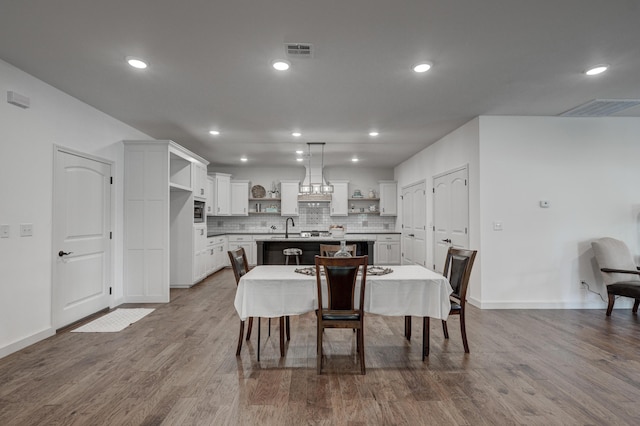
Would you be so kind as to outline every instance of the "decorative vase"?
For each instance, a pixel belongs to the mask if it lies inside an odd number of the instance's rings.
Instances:
[[[335,253],[334,257],[352,257],[352,256],[349,252],[346,247],[346,240],[341,240],[341,242],[340,249]]]

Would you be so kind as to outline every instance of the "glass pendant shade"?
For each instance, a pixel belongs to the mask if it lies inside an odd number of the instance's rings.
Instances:
[[[308,142],[308,154],[309,164],[308,168],[309,176],[304,178],[309,180],[307,182],[303,182],[299,187],[299,194],[331,194],[335,191],[333,185],[327,184],[325,183],[323,174],[324,160],[324,142]],[[320,182],[316,183],[312,182],[311,165],[311,145],[322,145],[320,172]]]

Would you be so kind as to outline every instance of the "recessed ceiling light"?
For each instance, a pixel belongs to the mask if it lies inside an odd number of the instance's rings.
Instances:
[[[299,132],[294,132],[293,131],[292,136],[296,137],[300,137],[302,134]]]
[[[355,157],[350,161],[354,162],[358,162],[359,160],[359,159]]]
[[[289,61],[285,60],[277,60],[272,63],[272,65],[276,70],[281,71],[285,71],[289,69],[291,64]]]
[[[126,57],[126,60],[129,65],[135,68],[140,69],[144,69],[148,67],[148,64],[144,61],[138,58],[132,57],[128,56],[130,57]]]
[[[373,131],[371,132],[369,132],[369,136],[375,137],[379,135],[379,132]]]
[[[609,66],[605,64],[601,64],[591,68],[586,71],[585,70],[585,74],[590,76],[595,75],[601,74],[607,70]]]
[[[220,135],[220,132],[216,130],[210,130],[209,132],[210,134],[215,136]]]
[[[240,159],[242,162],[246,162],[249,160],[245,157],[241,157]]]
[[[429,70],[432,66],[432,64],[428,62],[424,62],[414,65],[413,70],[417,73],[423,73]]]
[[[304,153],[303,152],[302,150],[298,150],[297,149],[296,154],[300,155]]]
[[[296,161],[301,162],[305,159],[302,158],[296,158]]]

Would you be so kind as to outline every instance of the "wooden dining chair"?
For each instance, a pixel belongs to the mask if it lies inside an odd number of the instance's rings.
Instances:
[[[453,290],[450,296],[451,307],[449,315],[458,315],[460,318],[460,326],[464,349],[465,353],[470,353],[466,334],[465,315],[466,298],[472,267],[478,250],[457,249],[450,247],[448,251],[445,263],[443,275],[448,278]],[[443,333],[445,338],[449,339],[448,329],[446,320],[442,320]]]
[[[340,245],[324,244],[320,244],[320,256],[327,257],[333,257],[336,252],[340,250]],[[352,256],[356,256],[356,244],[352,244],[350,245],[346,245],[346,249]]]
[[[323,346],[323,332],[325,328],[337,328],[356,329],[357,349],[361,366],[361,374],[366,374],[365,363],[364,336],[364,301],[368,256],[340,258],[315,256],[316,278],[318,297],[317,332],[317,374],[321,374],[322,368]],[[360,281],[359,302],[355,308],[355,292],[359,276],[361,277]],[[326,282],[327,300],[323,300],[322,280],[323,274]],[[361,275],[357,274],[361,271]]]
[[[240,247],[234,250],[229,250],[228,253],[236,281],[236,285],[238,285],[241,277],[250,270],[245,252],[243,247]],[[281,357],[284,356],[284,333],[286,333],[287,340],[290,340],[290,331],[289,316],[285,317],[280,317],[280,347]],[[244,322],[241,319],[239,335],[236,353],[236,357],[240,355],[244,331]],[[260,361],[260,318],[258,318],[258,332],[257,355],[257,360]],[[253,323],[253,319],[251,316],[248,320],[248,326],[246,340],[248,341],[250,337]]]

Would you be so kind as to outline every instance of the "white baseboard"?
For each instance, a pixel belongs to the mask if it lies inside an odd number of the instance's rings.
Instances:
[[[55,329],[50,327],[42,331],[28,337],[15,342],[1,348],[0,349],[0,358],[7,356],[24,348],[54,335],[55,335]]]
[[[480,301],[476,299],[469,298],[467,302],[481,309],[606,309],[607,304],[601,301]],[[613,309],[629,309],[630,305],[624,301],[617,301]]]

